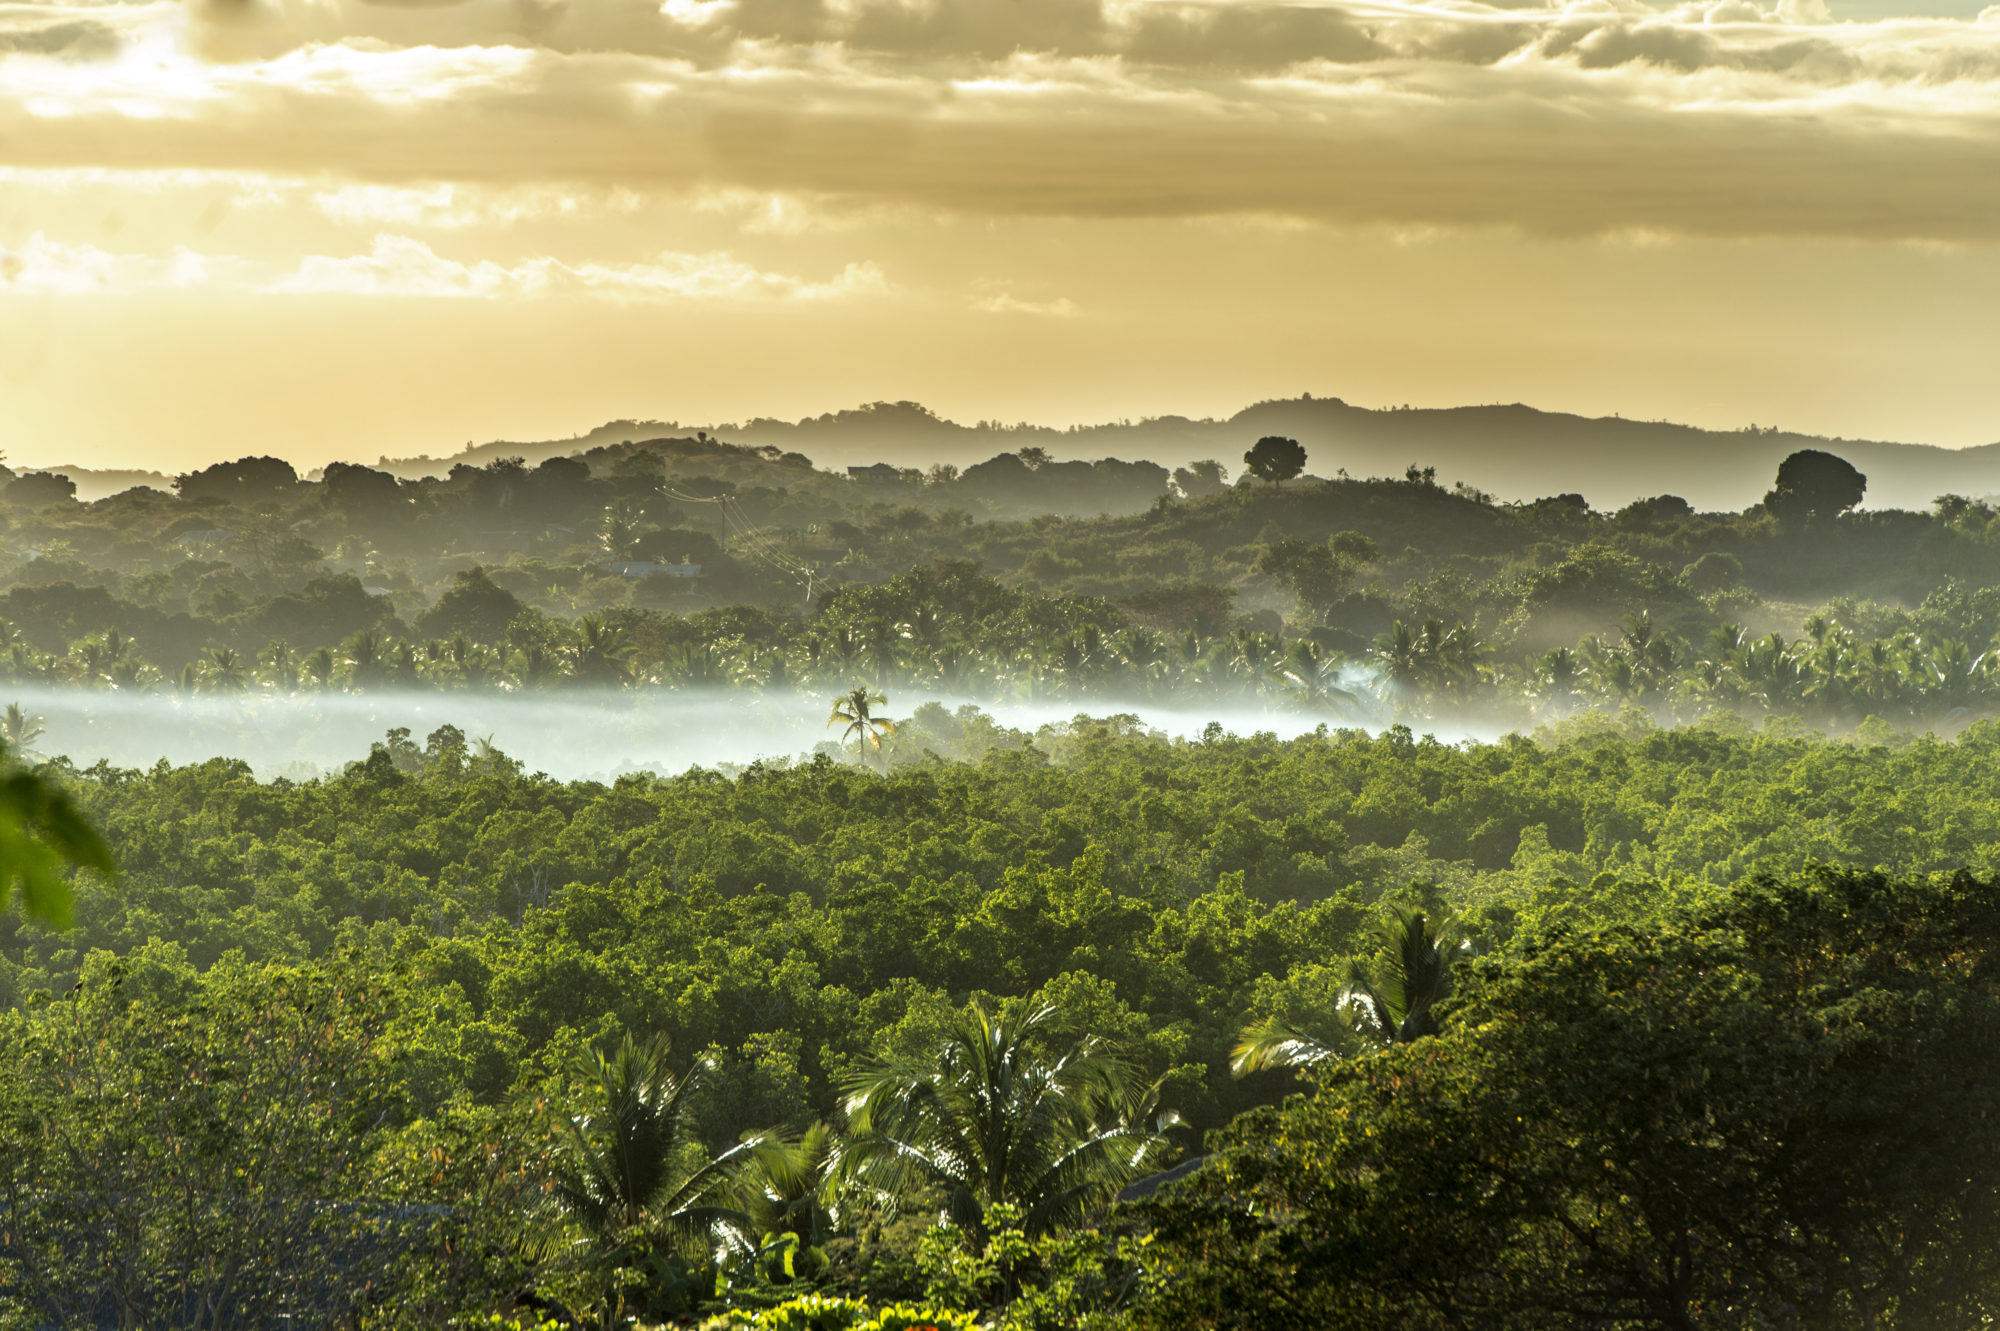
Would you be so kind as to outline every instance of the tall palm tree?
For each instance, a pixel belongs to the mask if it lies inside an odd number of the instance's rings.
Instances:
[[[675,1263],[706,1265],[719,1247],[754,1252],[749,1216],[732,1204],[738,1180],[753,1161],[772,1156],[779,1171],[786,1152],[769,1134],[754,1134],[712,1159],[698,1163],[690,1114],[706,1065],[699,1061],[682,1073],[672,1069],[666,1042],[658,1037],[640,1044],[628,1034],[610,1056],[595,1051],[583,1061],[584,1104],[558,1127],[562,1151],[549,1183],[554,1224],[544,1229],[540,1256],[564,1255],[612,1272]],[[623,1305],[629,1292],[615,1273],[606,1301]]]
[[[1364,1040],[1379,1047],[1407,1044],[1439,1032],[1436,1009],[1454,990],[1456,963],[1472,954],[1472,945],[1450,916],[1434,920],[1421,908],[1396,906],[1376,930],[1377,953],[1370,961],[1353,965],[1343,1003],[1343,1015]],[[1232,1071],[1237,1075],[1268,1068],[1309,1066],[1337,1055],[1337,1043],[1300,1032],[1273,1017],[1246,1027],[1232,1053]]]
[[[1372,653],[1381,671],[1384,685],[1391,691],[1413,691],[1423,683],[1426,673],[1422,650],[1418,636],[1399,618],[1390,630],[1377,636]]]
[[[881,692],[858,687],[836,699],[827,726],[845,723],[840,739],[841,745],[853,740],[858,756],[871,746],[879,755],[884,735],[894,735],[896,727],[891,720],[873,715],[873,707],[886,706],[886,696]]]
[[[313,681],[320,690],[328,689],[338,662],[330,648],[321,647],[306,657],[302,663],[302,669],[305,677]]]
[[[415,687],[420,679],[420,665],[415,648],[408,641],[397,644],[387,657],[391,681],[395,686],[407,689]]]
[[[599,548],[611,559],[623,559],[641,533],[642,512],[627,500],[605,507],[598,525]]]
[[[1906,683],[1904,669],[1891,642],[1877,638],[1861,649],[1853,667],[1855,692],[1871,709],[1881,712],[1897,709],[1904,699]]]
[[[590,615],[578,620],[575,627],[576,640],[573,652],[573,677],[579,684],[598,687],[614,687],[625,683],[632,675],[631,660],[633,649],[625,629],[600,616]]]
[[[383,670],[384,658],[382,640],[371,630],[364,629],[351,636],[344,645],[345,658],[350,670],[350,685],[365,688],[375,683]]]
[[[77,682],[95,687],[101,682],[108,670],[112,657],[102,642],[91,638],[73,645],[71,651],[77,662]]]
[[[273,642],[266,653],[264,662],[267,680],[277,687],[289,690],[296,686],[298,674],[298,664],[296,656],[288,642],[281,638]]]
[[[1065,697],[1079,697],[1088,686],[1098,664],[1096,649],[1102,641],[1086,636],[1094,632],[1091,626],[1084,630],[1065,634],[1046,645],[1041,655],[1044,672],[1051,677]]]
[[[536,689],[546,687],[562,676],[561,661],[537,643],[530,643],[519,652],[518,665],[514,672],[514,681],[520,689]]]
[[[926,654],[934,654],[944,641],[948,622],[945,612],[934,604],[923,604],[913,608],[900,626],[901,637]]]
[[[249,673],[240,654],[228,647],[211,648],[206,654],[207,676],[209,687],[217,692],[235,694],[243,692],[249,685]]]
[[[1536,679],[1539,697],[1555,716],[1566,716],[1574,709],[1578,696],[1577,686],[1580,674],[1579,660],[1574,652],[1566,647],[1557,647],[1546,653],[1537,664]]]
[[[1164,1131],[1179,1121],[1157,1110],[1157,1084],[1149,1086],[1093,1037],[1063,1038],[1055,1006],[1038,1001],[996,1018],[976,1003],[950,1023],[935,1046],[909,1057],[884,1059],[852,1076],[846,1087],[850,1172],[859,1182],[894,1197],[934,1196],[952,1220],[978,1234],[988,1208],[1001,1202],[1019,1208],[1026,1233],[1040,1234],[1085,1215],[1146,1169],[1165,1148]]]
[[[668,649],[664,655],[662,665],[665,675],[676,687],[693,688],[720,686],[727,683],[729,678],[729,663],[725,654],[712,643],[703,641],[683,643]]]
[[[1272,635],[1245,630],[1234,634],[1228,645],[1227,669],[1230,675],[1253,689],[1263,688],[1279,677],[1282,667],[1282,657],[1279,644]]]
[[[1330,709],[1345,715],[1352,715],[1359,710],[1360,699],[1354,692],[1344,687],[1345,661],[1337,654],[1325,652],[1310,640],[1302,638],[1297,641],[1287,656],[1281,676],[1289,691],[1300,704],[1312,710]]]
[[[1157,632],[1141,627],[1124,630],[1114,639],[1113,650],[1126,672],[1148,693],[1165,672],[1168,647]]]
[[[903,639],[896,625],[885,619],[878,619],[870,624],[866,633],[862,650],[863,659],[878,681],[884,683],[894,683],[900,676],[903,663]]]

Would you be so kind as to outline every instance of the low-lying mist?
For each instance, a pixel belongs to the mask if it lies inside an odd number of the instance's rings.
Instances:
[[[395,728],[407,729],[417,744],[442,725],[457,726],[470,741],[484,738],[529,769],[561,779],[607,779],[626,772],[676,773],[692,767],[726,767],[807,754],[838,739],[842,728],[827,726],[830,698],[819,693],[734,690],[544,694],[485,692],[148,694],[21,686],[4,698],[45,719],[45,730],[33,750],[44,757],[64,756],[80,768],[104,761],[118,767],[148,767],[162,758],[178,765],[220,757],[245,760],[260,778],[310,779],[366,756],[370,745]],[[1198,737],[1212,723],[1239,735],[1265,730],[1288,738],[1323,726],[1382,730],[1395,718],[1373,707],[1303,710],[1245,696],[1202,706],[1155,704],[1118,696],[1085,696],[1027,702],[978,700],[913,689],[893,693],[881,714],[902,723],[927,702],[954,712],[970,703],[997,726],[1028,733],[1084,715],[1135,714],[1145,727],[1178,737]],[[1497,736],[1508,726],[1425,723],[1419,728],[1449,739]]]

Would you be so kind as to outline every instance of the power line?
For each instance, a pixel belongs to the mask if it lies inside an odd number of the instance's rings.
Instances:
[[[726,536],[733,530],[750,553],[802,585],[809,600],[820,575],[817,570],[779,550],[759,534],[757,525],[735,497],[727,494],[707,497],[691,496],[663,484],[662,493],[680,502],[713,504],[720,505]]]

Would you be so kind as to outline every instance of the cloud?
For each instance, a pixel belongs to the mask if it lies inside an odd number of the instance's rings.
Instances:
[[[115,253],[87,244],[71,244],[52,241],[38,231],[14,248],[0,247],[0,291],[68,294],[121,293],[142,290],[177,289],[208,284],[210,260],[181,248],[163,257]]]
[[[591,214],[630,213],[640,201],[628,191],[596,191],[591,194],[545,187],[494,190],[441,182],[420,186],[352,184],[312,192],[313,209],[334,222],[350,226],[390,226],[453,230],[481,227],[505,227],[528,221],[579,218]]]
[[[1076,317],[1080,312],[1073,302],[1064,296],[1051,300],[1036,300],[1017,297],[1001,283],[983,282],[971,301],[972,308],[983,313],[1065,319]]]
[[[532,299],[573,296],[624,302],[742,303],[825,302],[886,296],[892,287],[878,265],[856,261],[822,282],[761,270],[726,254],[664,254],[649,262],[629,264],[567,262],[541,255],[509,263],[455,260],[440,255],[424,242],[403,236],[377,235],[368,253],[343,256],[307,255],[289,272],[273,272],[270,265],[233,256],[209,256],[180,247],[165,256],[113,253],[94,246],[55,242],[38,233],[16,249],[0,249],[0,291],[120,294],[201,287],[278,296],[338,296],[431,299]]]
[[[53,244],[38,232],[22,246],[11,249],[0,248],[0,290],[73,292],[109,289],[115,282],[114,257],[94,247]]]
[[[89,21],[65,21],[19,26],[0,20],[0,54],[21,53],[77,59],[102,58],[115,54],[121,46],[119,31],[112,25]]]
[[[345,225],[447,229],[561,215],[560,200],[624,188],[736,214],[744,231],[798,236],[824,218],[914,211],[995,217],[1277,217],[1338,226],[1503,227],[1533,234],[1787,235],[1984,243],[2000,239],[2000,23],[1927,19],[1833,24],[1818,0],[1702,0],[1658,9],[1629,0],[1580,0],[1527,10],[1456,0],[1360,0],[1344,5],[1153,0],[553,0],[471,0],[445,7],[389,7],[350,0],[260,0],[241,23],[265,53],[223,64],[202,59],[184,11],[154,6],[113,58],[77,62],[30,47],[0,56],[0,139],[23,167],[196,169],[320,179],[318,210]],[[509,193],[544,201],[516,214],[480,201]],[[72,24],[112,7],[71,5],[48,12]]]
[[[817,233],[855,230],[872,222],[895,220],[900,212],[895,208],[858,206],[837,198],[732,188],[712,189],[697,189],[688,200],[695,211],[726,217],[736,229],[748,235],[793,237]]]
[[[726,254],[667,254],[648,264],[567,263],[543,256],[505,265],[487,261],[467,263],[442,258],[420,240],[382,234],[368,254],[343,257],[307,256],[295,271],[262,287],[272,294],[379,296],[426,298],[533,298],[570,294],[628,301],[761,302],[770,301],[825,301],[887,294],[890,286],[880,268],[868,263],[852,263],[827,282],[813,282],[787,275],[761,271]]]

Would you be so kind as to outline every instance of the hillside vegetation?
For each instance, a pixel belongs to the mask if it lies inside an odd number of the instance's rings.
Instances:
[[[253,458],[86,505],[32,474],[7,486],[1,683],[121,702],[91,725],[180,710],[281,717],[321,696],[423,696],[430,729],[353,733],[350,762],[310,779],[263,779],[241,758],[114,767],[19,703],[0,716],[0,1099],[0,1310],[22,1325],[835,1331],[1158,1329],[1933,1331],[2000,1318],[2000,1142],[1987,1109],[2000,1056],[1999,514],[1949,494],[1920,512],[1861,508],[1871,482],[1836,456],[1791,453],[1737,513],[1703,513],[1669,495],[1601,514],[1573,494],[1508,504],[1414,466],[1400,478],[1311,480],[1293,439],[1248,442],[1244,484],[1212,465],[1058,464],[1027,449],[962,473],[839,478],[776,451],[660,440],[412,482],[354,467],[312,483]],[[760,708],[830,718],[817,753],[721,768],[557,781],[447,719],[474,701],[605,697],[726,728]],[[1165,707],[1270,718],[1270,729],[1169,736],[1147,717]],[[1072,719],[1026,730],[976,703],[912,702],[919,691],[1057,706]],[[1036,512],[1082,489],[1158,491],[1119,515]],[[1434,735],[1471,717],[1499,739],[1442,744]]]
[[[803,458],[694,440],[622,445],[529,467],[506,461],[413,483],[352,466],[305,483],[275,459],[246,459],[86,505],[65,497],[59,480],[29,474],[0,492],[11,558],[0,566],[0,678],[136,690],[780,687],[919,686],[976,698],[1259,699],[1340,722],[1475,711],[1499,724],[1534,724],[1597,702],[1642,704],[1661,716],[1801,714],[1816,724],[1959,724],[1994,692],[1988,647],[2000,626],[1994,509],[1948,494],[1922,512],[1748,504],[1737,513],[1701,513],[1671,494],[1601,514],[1572,494],[1511,505],[1413,466],[1402,479],[1225,483],[1226,467],[1052,462],[1029,449],[964,470],[853,479],[816,471]],[[1135,507],[1125,516],[1061,517],[1049,507]]]

